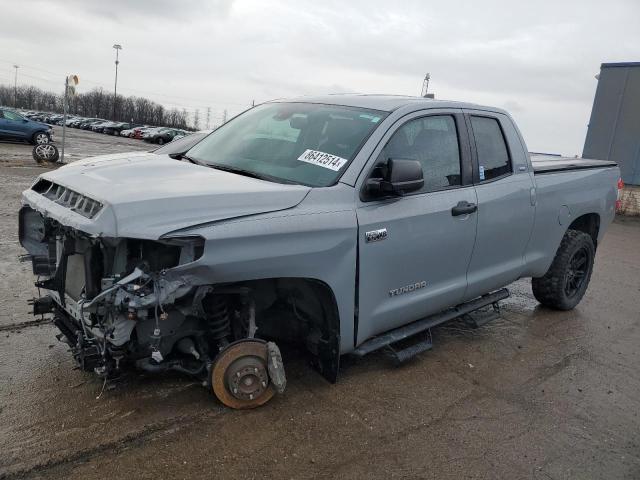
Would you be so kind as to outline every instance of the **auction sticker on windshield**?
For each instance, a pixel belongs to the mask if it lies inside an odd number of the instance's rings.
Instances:
[[[347,159],[324,152],[307,149],[298,159],[298,160],[318,166],[330,169],[334,171],[340,170],[348,161]]]

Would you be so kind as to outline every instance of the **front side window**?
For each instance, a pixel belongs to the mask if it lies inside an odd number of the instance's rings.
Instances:
[[[334,184],[340,177],[365,141],[386,115],[386,112],[342,106],[306,103],[270,103],[253,108],[220,127],[187,152],[187,156],[198,162],[217,168],[247,174],[272,181],[322,187]]]
[[[511,165],[508,151],[503,134],[497,119],[493,118],[476,116],[471,116],[471,122],[476,145],[480,181],[489,180],[505,175],[511,172]]]
[[[456,124],[452,115],[438,115],[420,118],[409,121],[396,131],[384,148],[382,153],[384,161],[390,159],[407,159],[418,160],[422,165],[424,180],[424,187],[417,193],[440,190],[461,185],[461,178],[460,155]]]
[[[9,120],[18,121],[23,119],[23,117],[22,117],[16,113],[11,111],[5,110],[4,113],[4,118]]]

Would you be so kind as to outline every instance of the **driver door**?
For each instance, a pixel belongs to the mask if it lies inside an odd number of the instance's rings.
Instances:
[[[376,165],[391,158],[414,159],[422,164],[425,186],[420,190],[407,195],[382,198],[362,198],[357,209],[359,254],[357,345],[375,335],[424,317],[461,302],[467,286],[467,272],[475,241],[477,214],[473,212],[460,214],[451,210],[463,201],[472,206],[478,202],[472,180],[470,149],[464,119],[460,110],[449,109],[415,113],[405,117],[389,131],[374,154]]]

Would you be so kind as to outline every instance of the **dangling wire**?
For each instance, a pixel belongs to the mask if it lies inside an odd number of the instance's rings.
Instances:
[[[103,393],[107,382],[107,378],[106,375],[105,375],[103,383],[101,390],[99,394],[96,398],[96,400],[99,400],[101,397]]]

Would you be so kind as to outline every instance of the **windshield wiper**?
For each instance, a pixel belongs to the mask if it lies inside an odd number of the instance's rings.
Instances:
[[[261,174],[240,168],[216,164],[207,164],[209,167],[220,170],[262,180],[278,183],[296,184],[296,182],[291,181],[277,177],[272,176],[265,174]]]
[[[184,159],[194,164],[204,166],[204,164],[197,160],[185,154],[181,154],[179,158]]]

